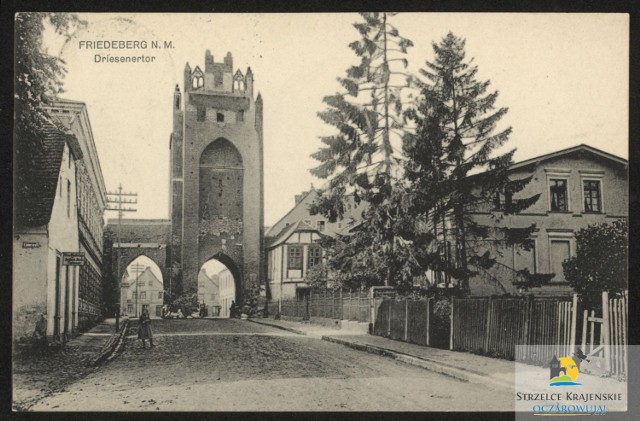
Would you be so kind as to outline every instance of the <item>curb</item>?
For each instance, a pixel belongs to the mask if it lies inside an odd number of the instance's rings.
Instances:
[[[420,358],[382,348],[376,346],[349,341],[344,340],[329,336],[322,336],[322,340],[339,344],[361,351],[392,358],[399,361],[434,372],[451,377],[464,382],[469,382],[469,375],[462,370],[448,367],[441,364],[430,361]]]
[[[287,331],[301,335],[307,335],[307,333],[301,330],[280,325],[261,321],[259,321],[256,319],[249,318],[248,321],[258,324],[268,326]]]
[[[129,319],[122,320],[122,326],[119,332],[117,332],[112,335],[102,351],[100,353],[94,360],[91,365],[95,367],[101,364],[114,358],[116,354],[121,348],[125,338],[129,323]]]
[[[491,378],[483,374],[478,374],[437,361],[421,358],[379,347],[345,340],[329,336],[322,336],[323,340],[343,345],[358,350],[392,358],[402,362],[444,375],[451,377],[464,382],[476,381],[491,386],[512,390],[513,384],[503,382],[499,380]]]

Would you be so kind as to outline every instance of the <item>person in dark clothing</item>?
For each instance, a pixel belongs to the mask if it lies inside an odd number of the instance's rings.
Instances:
[[[138,338],[142,340],[143,348],[146,348],[146,340],[148,339],[150,344],[150,348],[154,347],[153,340],[153,335],[151,327],[151,322],[148,310],[144,309],[139,319],[138,326]]]
[[[33,335],[36,342],[41,345],[45,345],[47,342],[46,332],[47,328],[47,320],[45,314],[41,313],[36,323],[35,329]]]

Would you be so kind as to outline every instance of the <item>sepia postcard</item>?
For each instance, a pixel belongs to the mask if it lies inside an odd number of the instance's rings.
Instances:
[[[13,410],[41,412],[307,411],[411,412],[515,412],[517,417],[585,415],[629,416],[634,355],[628,334],[629,104],[629,15],[620,13],[122,13],[20,12],[15,14],[13,290],[12,300]]]

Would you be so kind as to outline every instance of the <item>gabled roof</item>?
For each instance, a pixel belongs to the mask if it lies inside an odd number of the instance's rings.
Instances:
[[[162,286],[162,283],[155,275],[151,270],[151,268],[147,267],[142,274],[138,277],[138,281],[152,281],[159,284],[159,286]]]
[[[265,237],[276,236],[276,237],[283,231],[275,232],[278,226],[281,222],[286,220],[298,207],[303,206],[306,201],[312,194],[317,196],[317,191],[312,187],[300,200],[297,204],[293,207],[281,218],[268,229],[265,233]]]
[[[587,152],[622,165],[628,165],[628,161],[615,155],[603,151],[585,144],[581,144],[576,146],[560,150],[525,160],[511,165],[510,170],[521,168],[539,162],[582,151],[583,152]]]
[[[218,278],[215,274],[211,277],[207,274],[204,268],[199,272],[198,277],[198,282],[200,282],[200,280],[207,281],[208,281],[216,287],[218,287],[218,282],[212,278]]]
[[[314,232],[322,235],[317,229],[313,228],[302,220],[298,220],[296,223],[286,226],[270,243],[266,245],[267,248],[271,248],[279,245],[287,241],[294,233],[299,232]]]
[[[76,160],[82,158],[82,153],[75,136],[65,133],[53,125],[48,125],[39,131],[42,138],[42,148],[35,152],[33,166],[25,170],[28,178],[25,186],[16,186],[17,201],[21,205],[15,210],[17,225],[34,227],[49,224],[55,199],[65,144],[69,147],[71,153]]]

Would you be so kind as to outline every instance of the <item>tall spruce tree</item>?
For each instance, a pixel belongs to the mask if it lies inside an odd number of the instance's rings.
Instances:
[[[320,192],[320,197],[311,208],[311,212],[324,214],[331,222],[343,216],[345,208],[345,197],[352,194],[357,204],[364,199],[369,205],[363,213],[365,233],[342,239],[350,244],[341,250],[348,250],[348,258],[362,258],[386,269],[386,275],[381,279],[371,279],[372,284],[393,282],[393,263],[395,237],[393,231],[394,209],[391,197],[394,193],[396,181],[396,170],[400,168],[398,152],[393,145],[393,137],[401,138],[403,126],[402,119],[402,90],[410,82],[410,77],[405,71],[408,64],[405,54],[413,42],[400,36],[398,30],[388,20],[394,13],[360,13],[364,21],[353,24],[362,38],[348,45],[360,59],[360,63],[349,68],[345,78],[337,78],[345,91],[328,96],[323,99],[328,109],[317,114],[323,121],[337,129],[337,134],[320,138],[324,145],[311,156],[321,163],[311,170],[312,175],[329,180],[326,188]]]
[[[465,40],[449,33],[438,43],[432,43],[436,59],[419,72],[428,79],[420,83],[421,94],[416,107],[406,112],[407,118],[415,123],[415,132],[404,134],[403,149],[406,156],[404,174],[408,183],[406,212],[400,235],[412,244],[411,270],[420,272],[430,268],[444,275],[447,284],[451,278],[458,279],[461,287],[468,290],[470,276],[488,269],[495,263],[489,245],[521,243],[528,247],[528,238],[535,226],[516,228],[501,227],[496,223],[482,225],[470,214],[481,209],[493,209],[492,217],[499,219],[508,214],[518,212],[534,204],[540,195],[517,199],[512,196],[525,187],[532,177],[509,180],[508,172],[515,149],[498,155],[495,150],[504,145],[512,131],[511,127],[496,130],[499,121],[507,112],[507,108],[495,108],[498,91],[487,92],[490,82],[476,80],[477,67],[465,60]]]

